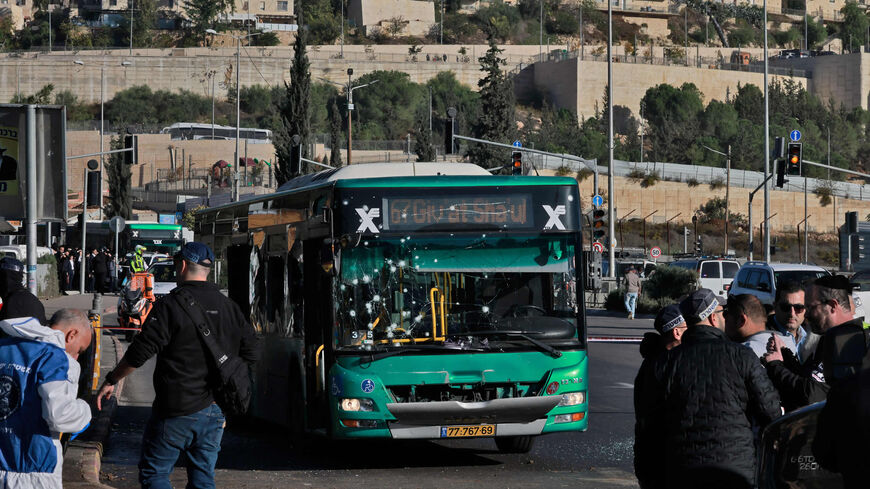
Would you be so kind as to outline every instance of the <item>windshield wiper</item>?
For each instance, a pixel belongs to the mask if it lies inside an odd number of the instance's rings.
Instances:
[[[542,332],[534,331],[523,332],[508,330],[483,330],[481,331],[473,331],[456,334],[455,336],[490,336],[503,335],[509,337],[517,337],[523,339],[545,351],[554,358],[559,358],[563,355],[561,352],[549,345],[533,338],[529,336],[525,333],[538,334]]]
[[[416,345],[414,346],[408,346],[398,347],[392,350],[386,350],[381,347],[374,351],[354,351],[362,356],[368,357],[369,361],[374,361],[412,351],[445,351],[468,352],[483,352],[488,350],[480,348],[468,348],[470,347],[456,348],[447,347],[440,345]]]

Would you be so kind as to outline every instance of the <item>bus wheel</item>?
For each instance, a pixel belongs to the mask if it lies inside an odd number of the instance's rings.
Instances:
[[[528,453],[533,446],[535,437],[531,436],[510,436],[506,437],[495,437],[495,443],[500,452],[507,453]]]

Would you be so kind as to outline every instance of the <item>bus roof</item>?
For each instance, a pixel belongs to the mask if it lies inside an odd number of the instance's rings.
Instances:
[[[293,194],[302,190],[309,190],[334,185],[339,188],[415,187],[488,186],[549,185],[576,185],[576,180],[568,177],[496,176],[480,166],[467,163],[442,163],[438,162],[414,163],[373,163],[357,164],[300,176],[286,182],[273,193],[261,195],[254,198],[197,211],[197,214],[206,214],[243,205],[247,212],[247,205],[271,200],[277,197]]]

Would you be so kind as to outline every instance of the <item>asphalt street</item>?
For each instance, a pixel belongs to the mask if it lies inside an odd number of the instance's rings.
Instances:
[[[632,467],[633,419],[632,397],[634,377],[641,361],[635,338],[652,329],[652,319],[631,319],[590,310],[589,431],[582,433],[556,434],[539,437],[530,453],[521,455],[500,454],[490,439],[475,439],[459,441],[421,441],[337,442],[314,438],[294,442],[283,429],[270,425],[246,423],[228,426],[217,465],[216,480],[218,487],[260,488],[285,487],[315,487],[358,488],[361,482],[373,487],[528,487],[616,488],[637,486]],[[151,386],[154,364],[153,359],[128,378],[114,422],[112,437],[102,459],[101,480],[117,488],[138,488],[137,468],[142,432],[149,415],[153,391]],[[174,487],[183,487],[187,480],[181,461],[171,477]]]

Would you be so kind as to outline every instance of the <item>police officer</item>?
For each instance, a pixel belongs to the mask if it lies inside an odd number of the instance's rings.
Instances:
[[[135,247],[134,255],[131,262],[130,266],[133,273],[140,273],[146,270],[144,261],[143,254],[146,248],[140,244]]]
[[[259,358],[259,342],[252,327],[236,304],[222,294],[216,285],[206,281],[215,258],[208,246],[198,242],[189,242],[174,257],[178,287],[170,294],[158,300],[149,316],[141,334],[137,335],[116,368],[108,373],[97,397],[97,404],[100,409],[102,400],[111,396],[116,383],[142,365],[152,356],[157,356],[154,379],[155,397],[151,417],[145,430],[139,467],[139,481],[143,487],[168,487],[170,474],[178,457],[184,452],[188,459],[188,483],[190,487],[214,488],[214,471],[224,427],[224,414],[214,400],[210,384],[211,362],[196,327],[176,297],[180,290],[186,290],[204,310],[210,323],[209,328],[224,352],[233,352],[251,366]]]

